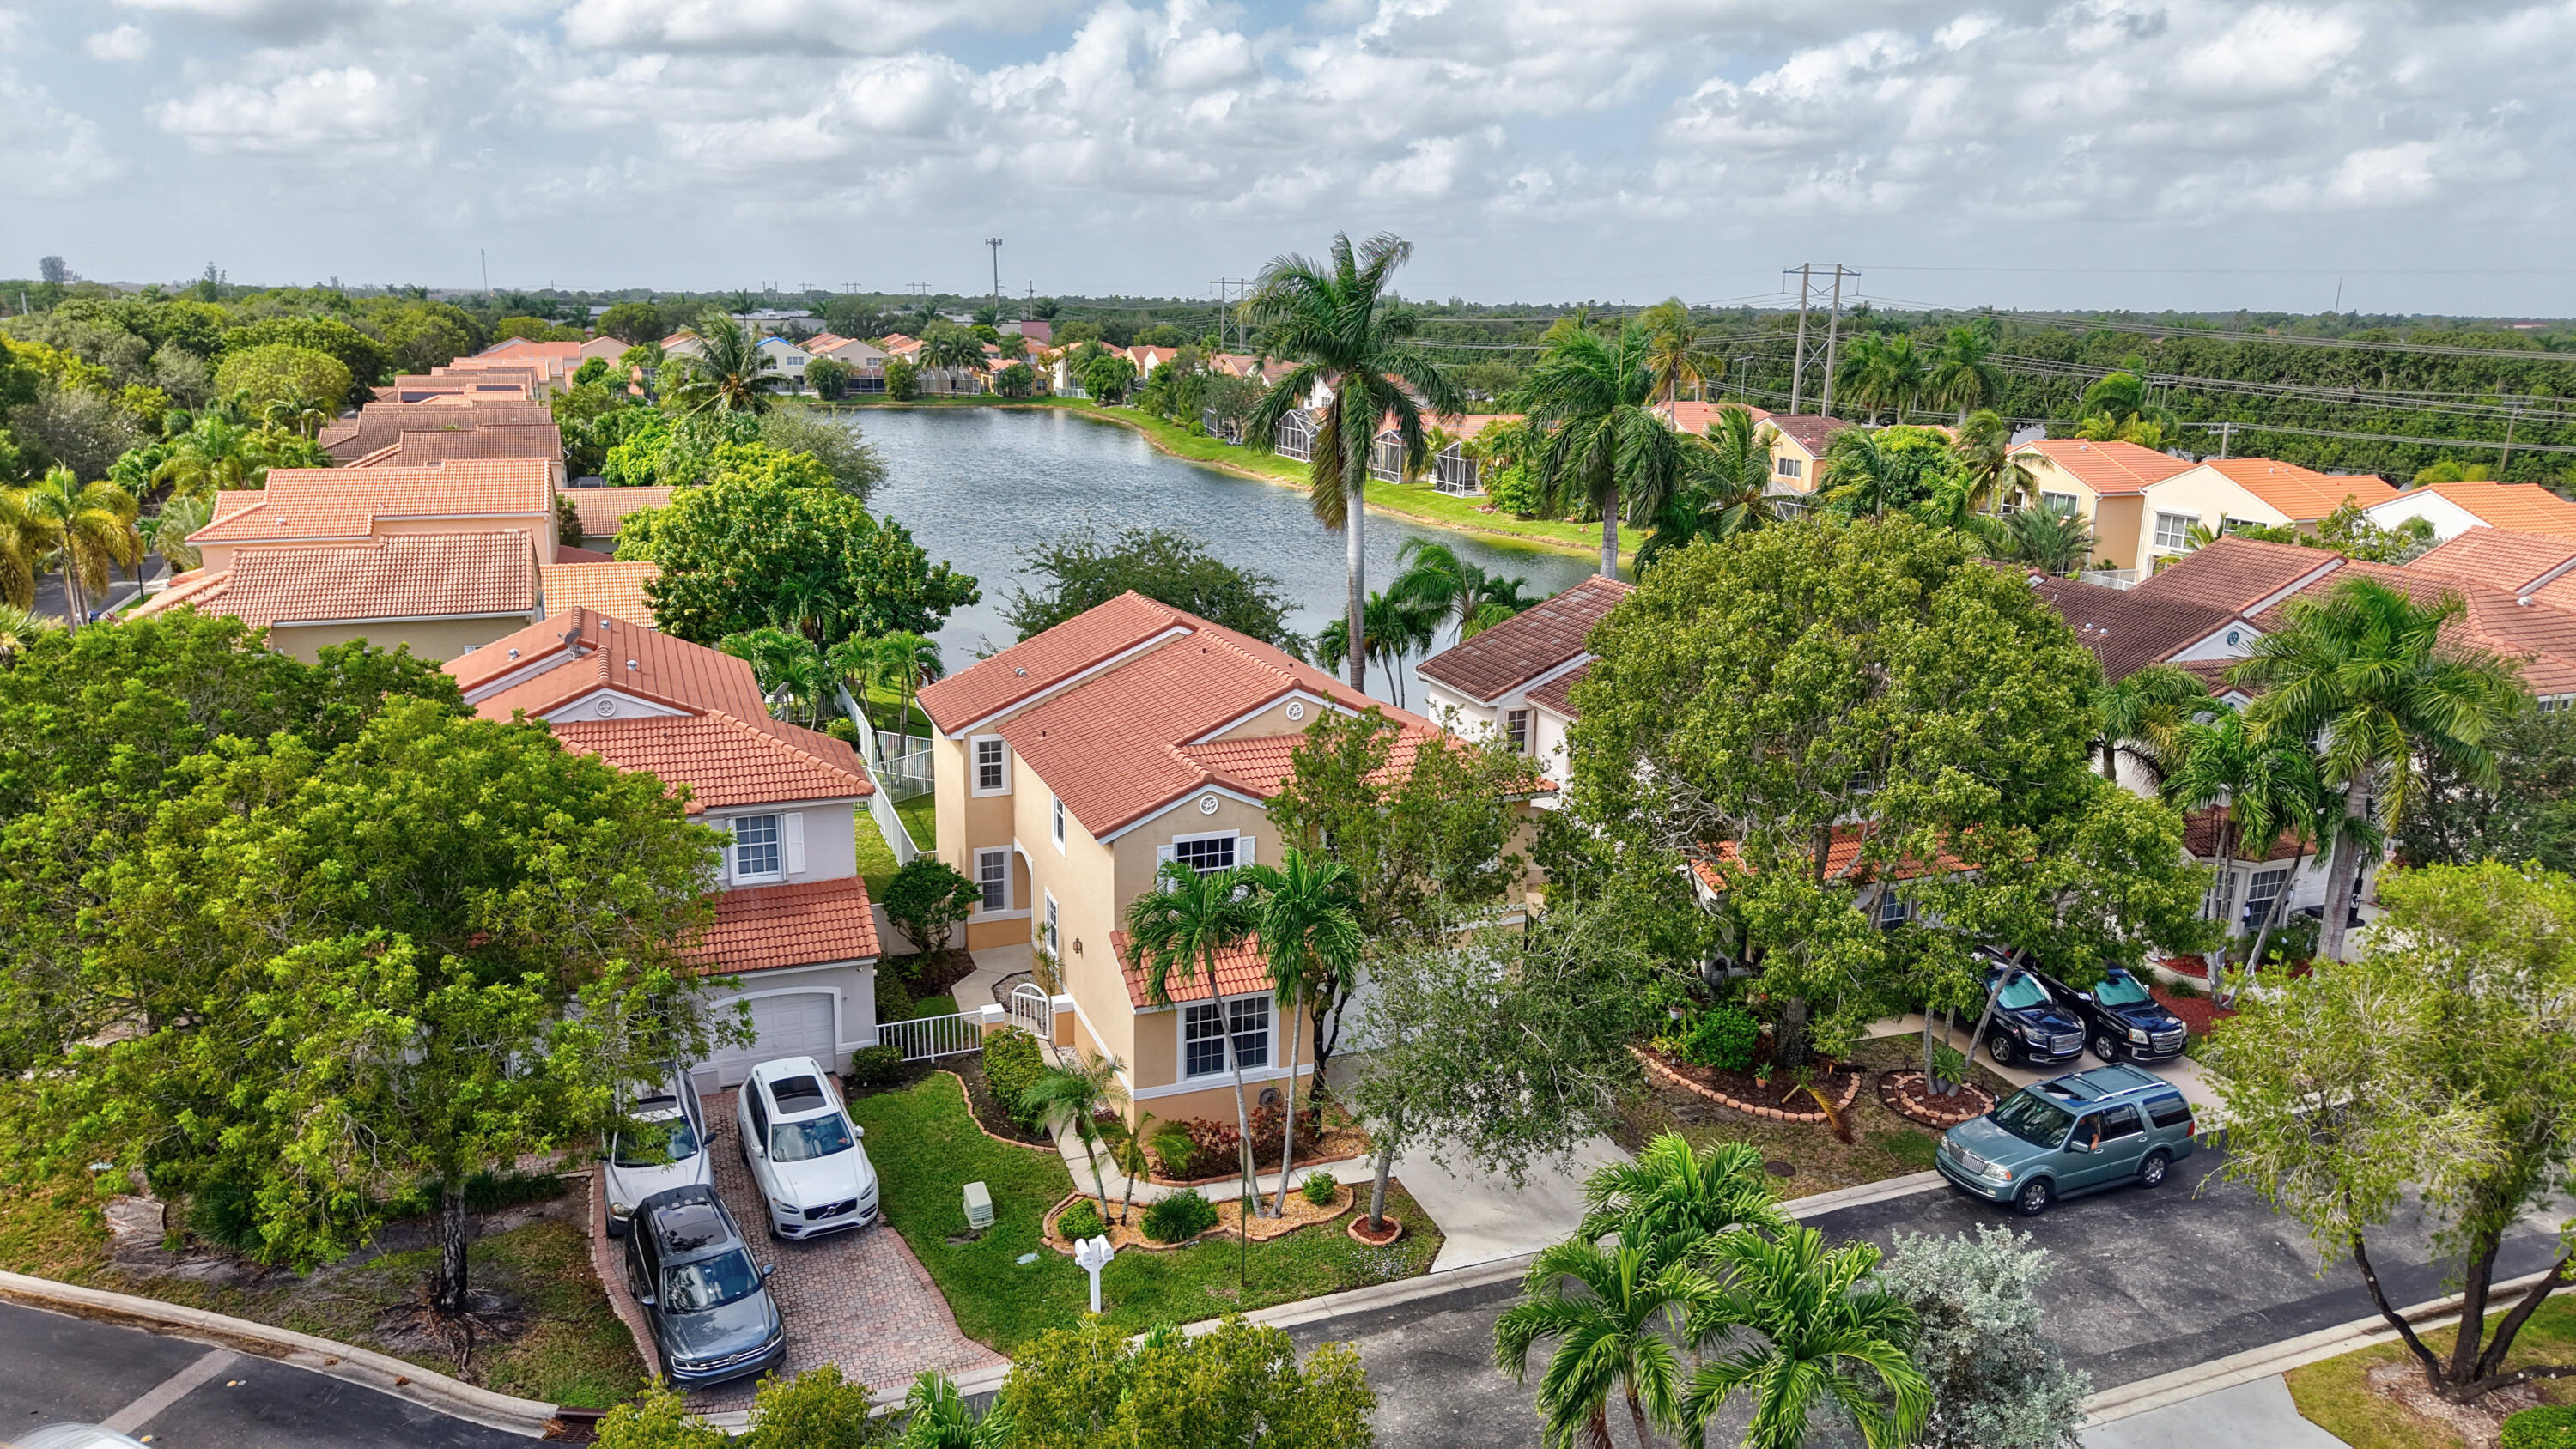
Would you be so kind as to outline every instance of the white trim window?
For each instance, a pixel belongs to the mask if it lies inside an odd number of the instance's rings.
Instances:
[[[1901,924],[1911,918],[1913,912],[1910,902],[1896,890],[1893,884],[1882,888],[1877,910],[1878,924],[1883,928]]]
[[[973,773],[972,794],[979,797],[1007,794],[1010,790],[1008,749],[1003,737],[996,735],[974,736],[970,742]]]
[[[2189,530],[2201,521],[2194,515],[2158,511],[2155,515],[2153,547],[2186,552],[2190,549]]]
[[[1239,835],[1235,831],[1178,837],[1165,850],[1165,859],[1183,864],[1202,875],[1230,869],[1247,862],[1247,853],[1239,849]]]
[[[1791,479],[1803,479],[1803,460],[1795,457],[1783,455],[1775,460],[1775,476]]]
[[[1010,878],[1011,850],[1007,847],[978,850],[975,854],[976,878],[980,892],[979,909],[986,914],[1010,910]]]
[[[2047,491],[2043,490],[2039,495],[2039,504],[2042,509],[2055,509],[2071,514],[2080,512],[2080,500],[2077,495],[2070,493]]]
[[[1230,1024],[1235,1061],[1230,1065],[1248,1069],[1266,1068],[1271,1061],[1272,1001],[1267,995],[1251,995],[1220,1002],[1197,1002],[1184,1005],[1181,1011],[1182,1078],[1191,1079],[1229,1072],[1223,1021]]]
[[[785,873],[779,816],[775,815],[736,816],[729,822],[733,837],[732,875],[737,882],[782,879]]]
[[[1065,852],[1067,839],[1066,820],[1066,811],[1060,796],[1051,795],[1051,834],[1053,843],[1060,853]]]
[[[1531,710],[1526,708],[1507,710],[1504,717],[1504,732],[1510,751],[1518,755],[1529,755],[1532,751]]]
[[[2274,903],[2288,888],[2292,867],[2281,867],[2255,870],[2247,890],[2242,928],[2247,931],[2257,930],[2274,907]]]
[[[1049,890],[1044,897],[1044,913],[1045,947],[1060,957],[1062,952],[1059,903]]]

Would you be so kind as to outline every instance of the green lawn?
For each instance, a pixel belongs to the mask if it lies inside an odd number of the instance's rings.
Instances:
[[[926,793],[898,803],[895,808],[916,848],[924,852],[936,850],[935,793]]]
[[[862,808],[855,810],[855,846],[858,869],[872,900],[881,901],[894,874],[899,867],[893,850],[876,824],[869,810]]]
[[[2300,1414],[2357,1449],[2464,1449],[2458,1434],[2367,1388],[2366,1375],[2373,1367],[2411,1359],[2402,1344],[2388,1343],[2289,1371],[2286,1379]],[[2576,1301],[2562,1291],[2543,1304],[2517,1336],[2506,1367],[2565,1362],[2576,1349]],[[2537,1386],[2542,1397],[2550,1403],[2576,1402],[2576,1384],[2546,1380]],[[2451,1329],[2423,1333],[2424,1341],[2439,1354],[2447,1354],[2457,1335]],[[2510,1299],[2490,1306],[2489,1329],[2510,1305]]]
[[[957,1014],[958,1007],[953,995],[941,994],[916,999],[913,1005],[913,1015],[915,1019]]]
[[[1070,1259],[1040,1245],[1043,1212],[1073,1188],[1063,1159],[990,1140],[973,1125],[955,1078],[936,1072],[913,1087],[854,1099],[851,1113],[867,1129],[866,1146],[881,1178],[887,1220],[905,1239],[936,1281],[965,1333],[1006,1354],[1046,1330],[1076,1325],[1087,1307],[1087,1277]],[[1407,1236],[1389,1249],[1369,1249],[1349,1239],[1338,1220],[1249,1248],[1243,1287],[1238,1287],[1238,1243],[1217,1241],[1173,1252],[1124,1251],[1102,1274],[1108,1320],[1130,1331],[1267,1306],[1426,1272],[1442,1241],[1425,1214],[1399,1191],[1390,1193],[1390,1209],[1407,1221]],[[996,1225],[978,1238],[965,1241],[961,1190],[968,1181],[986,1182],[996,1210]],[[1024,1266],[1016,1260],[1034,1250],[1038,1257]]]

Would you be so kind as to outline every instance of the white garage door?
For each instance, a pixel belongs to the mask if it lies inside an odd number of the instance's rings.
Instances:
[[[829,992],[803,992],[751,998],[749,1004],[755,1039],[749,1046],[719,1052],[708,1063],[717,1069],[719,1086],[732,1087],[744,1081],[755,1064],[783,1057],[812,1056],[829,1067],[835,1065],[834,998]]]

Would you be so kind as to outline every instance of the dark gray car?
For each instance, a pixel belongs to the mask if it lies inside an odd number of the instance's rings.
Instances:
[[[784,1324],[765,1286],[771,1269],[755,1265],[738,1225],[709,1186],[690,1185],[659,1192],[637,1205],[625,1255],[629,1288],[647,1315],[666,1381],[676,1388],[693,1388],[765,1373],[784,1363]]]

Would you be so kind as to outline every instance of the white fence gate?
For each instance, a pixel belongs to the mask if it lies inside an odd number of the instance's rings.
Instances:
[[[1053,1000],[1043,988],[1024,982],[1013,989],[1008,1004],[1010,1024],[1030,1033],[1042,1043],[1053,1043]]]
[[[959,1013],[878,1023],[878,1045],[900,1047],[903,1061],[924,1061],[981,1050],[983,1038],[979,1016]]]

